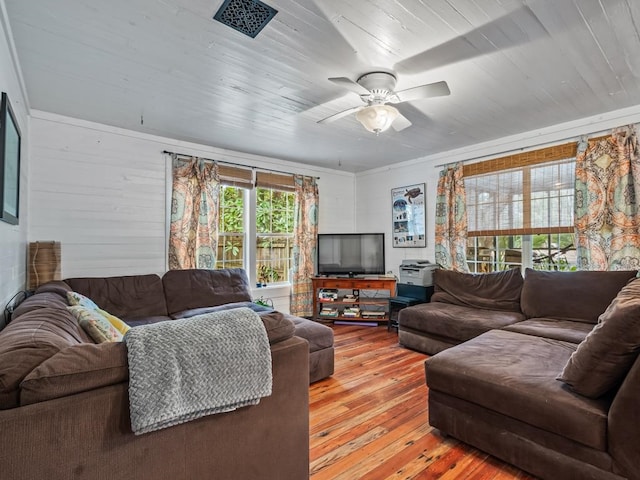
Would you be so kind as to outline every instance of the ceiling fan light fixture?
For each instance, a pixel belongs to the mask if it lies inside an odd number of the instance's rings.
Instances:
[[[395,107],[388,105],[370,105],[357,112],[356,117],[359,122],[369,131],[377,135],[390,127],[399,114],[399,112]]]

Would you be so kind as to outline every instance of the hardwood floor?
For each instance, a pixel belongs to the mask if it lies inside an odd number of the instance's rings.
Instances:
[[[331,378],[312,384],[310,388],[310,471],[312,480],[447,479],[498,480],[522,479],[533,480],[531,476],[488,455],[451,438],[445,439],[428,425],[427,404],[427,390],[424,374],[425,355],[399,347],[396,332],[387,332],[386,327],[334,326],[336,351],[335,356],[335,373]]]

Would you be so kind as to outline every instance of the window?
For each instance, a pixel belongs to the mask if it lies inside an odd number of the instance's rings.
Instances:
[[[245,219],[246,189],[233,186],[223,185],[220,192],[219,206],[218,233],[218,246],[216,264],[216,268],[220,269],[225,268],[240,268],[244,267],[245,243]]]
[[[282,191],[270,188],[257,187],[256,220],[256,269],[258,282],[267,283],[288,281],[292,261],[293,243],[294,205],[295,196],[293,192]]]
[[[289,282],[293,251],[295,194],[293,176],[266,172],[257,172],[256,177],[255,225],[256,253],[256,280],[261,283]]]
[[[226,165],[218,165],[218,173],[221,185],[219,200],[218,221],[218,244],[216,264],[216,268],[244,268],[247,252],[246,246],[247,220],[247,205],[248,197],[247,193],[253,186],[253,171],[250,169]]]
[[[577,263],[574,242],[574,235],[570,233],[558,234],[513,235],[507,236],[485,236],[469,237],[467,241],[467,261],[470,271],[476,273],[482,273],[505,270],[509,268],[517,268],[528,267],[538,270],[575,270]]]
[[[576,261],[573,233],[573,207],[575,164],[575,143],[524,154],[472,165],[465,167],[465,185],[467,197],[468,229],[467,259],[471,272],[483,272],[503,270],[516,267],[563,270],[575,269]]]
[[[218,246],[216,268],[245,268],[249,276],[259,283],[269,284],[290,281],[289,274],[292,264],[295,197],[292,176],[271,173],[257,172],[254,189],[253,173],[250,169],[228,166],[218,166],[221,185],[219,204],[218,235]],[[256,265],[253,269],[248,265]],[[250,242],[250,237],[256,240]]]

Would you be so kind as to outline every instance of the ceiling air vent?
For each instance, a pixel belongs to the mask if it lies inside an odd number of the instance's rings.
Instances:
[[[254,39],[258,34],[275,15],[278,11],[258,0],[225,0],[222,5],[213,18],[218,21]]]

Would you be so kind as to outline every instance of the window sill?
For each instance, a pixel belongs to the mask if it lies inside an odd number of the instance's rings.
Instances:
[[[251,288],[254,298],[262,296],[275,297],[289,296],[291,289],[291,284],[287,283],[281,283],[277,284],[269,284],[265,287],[255,287]]]

